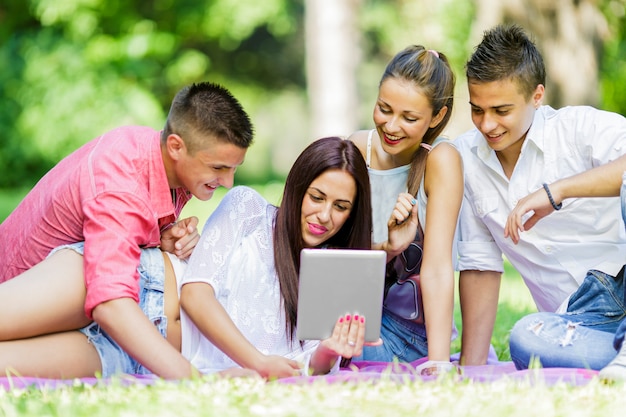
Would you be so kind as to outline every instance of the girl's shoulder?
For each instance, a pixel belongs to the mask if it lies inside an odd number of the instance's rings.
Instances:
[[[463,161],[460,153],[451,141],[446,139],[444,140],[435,142],[432,149],[429,153],[426,163],[426,172],[430,174],[425,176],[425,180],[436,178],[441,179],[453,177],[460,175],[462,176],[463,168]]]
[[[446,138],[439,138],[434,141],[432,148],[429,153],[428,160],[434,159],[438,159],[453,158],[460,157],[460,154],[457,148],[452,141]]]
[[[368,142],[368,138],[370,134],[371,130],[360,130],[351,134],[346,140],[352,141],[357,147],[363,155],[365,155]]]
[[[241,211],[243,210],[248,211],[257,207],[260,209],[264,209],[269,203],[258,191],[248,186],[236,186],[229,190],[225,195],[223,199],[219,204],[229,206],[233,209],[237,208]]]

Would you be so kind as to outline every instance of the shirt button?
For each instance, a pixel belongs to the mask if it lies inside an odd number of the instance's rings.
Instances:
[[[552,253],[553,249],[551,246],[546,246],[545,250],[546,250],[547,253]]]

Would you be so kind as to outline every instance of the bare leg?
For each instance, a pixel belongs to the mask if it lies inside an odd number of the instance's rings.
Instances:
[[[85,335],[77,331],[71,331],[41,336],[28,339],[0,342],[0,376],[34,377],[64,379],[87,377],[93,377],[97,372],[101,372],[101,364],[99,356],[94,346],[90,343]]]
[[[84,305],[86,294],[84,279],[83,257],[73,250],[65,249],[59,251],[24,273],[10,280],[0,284],[0,340],[13,340],[70,330],[75,330],[85,326],[91,322],[84,314]]]

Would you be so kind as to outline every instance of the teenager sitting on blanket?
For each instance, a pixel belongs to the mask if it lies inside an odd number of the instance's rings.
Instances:
[[[404,259],[416,259],[409,269],[403,264],[401,271],[419,274],[423,309],[419,314],[420,320],[413,320],[411,313],[405,314],[397,307],[407,297],[392,298],[388,291],[382,317],[381,337],[384,343],[379,346],[366,347],[360,359],[387,362],[395,359],[408,362],[427,356],[429,360],[417,372],[434,373],[446,372],[454,368],[450,361],[450,343],[457,330],[453,324],[454,292],[454,264],[456,256],[455,233],[463,192],[463,170],[460,156],[450,141],[440,136],[452,114],[455,77],[444,54],[421,46],[410,46],[399,52],[388,64],[379,84],[379,91],[373,114],[375,129],[356,132],[349,139],[355,142],[366,159],[373,194],[377,197],[373,207],[373,247],[387,251],[389,262],[399,263]],[[400,239],[388,235],[388,230],[405,229],[407,235]],[[416,236],[418,225],[423,231],[423,240],[407,245],[406,240],[412,241]],[[392,213],[406,221],[387,223]],[[395,267],[393,278],[398,278]]]
[[[476,127],[454,141],[463,156],[465,174],[465,193],[460,220],[461,238],[459,243],[460,293],[463,327],[461,364],[480,365],[485,363],[496,315],[504,254],[522,276],[539,311],[519,320],[510,334],[511,358],[518,369],[526,369],[534,357],[545,367],[604,368],[617,353],[610,342],[625,314],[623,265],[626,258],[626,236],[620,220],[619,198],[581,198],[588,194],[564,193],[555,181],[578,174],[618,159],[626,152],[626,120],[623,116],[585,106],[573,106],[555,109],[543,104],[545,89],[545,66],[540,52],[520,27],[501,25],[487,31],[466,65],[472,119]],[[534,192],[557,210],[520,235],[507,226],[507,218],[519,200]]]
[[[139,278],[137,271],[141,248],[158,247],[184,258],[188,257],[199,238],[196,227],[198,219],[194,217],[176,221],[183,207],[192,195],[201,200],[209,200],[218,186],[232,187],[235,169],[242,163],[253,138],[250,120],[238,101],[223,87],[210,83],[199,83],[181,89],[174,98],[163,131],[137,126],[127,126],[114,129],[87,143],[61,161],[41,179],[0,227],[0,340],[10,340],[81,328],[93,319],[135,358],[161,376],[173,378],[191,376],[192,368],[188,361],[166,343],[138,308]],[[61,251],[55,256],[48,256],[55,247],[84,241],[84,256],[68,251]]]
[[[212,372],[238,366],[254,370],[264,377],[285,377],[300,373],[304,363],[315,374],[325,373],[338,366],[338,358],[360,355],[364,342],[365,317],[339,317],[331,338],[321,341],[309,341],[302,343],[295,339],[300,249],[322,247],[370,249],[371,243],[371,197],[366,165],[356,146],[351,142],[334,137],[321,139],[308,146],[296,160],[286,180],[281,207],[273,206],[249,187],[237,187],[230,191],[207,221],[200,240],[187,264],[174,256],[156,249],[142,249],[139,271],[141,278],[140,305],[147,316],[169,342],[201,372]],[[94,323],[83,329],[0,343],[0,371],[19,375],[58,378],[85,377],[100,373],[105,377],[118,373],[142,374],[151,372],[136,361],[114,342],[113,337]],[[82,252],[82,243],[55,252],[52,256],[74,251]],[[81,263],[80,257],[68,257],[67,262]],[[76,279],[72,286],[83,286],[82,280]]]

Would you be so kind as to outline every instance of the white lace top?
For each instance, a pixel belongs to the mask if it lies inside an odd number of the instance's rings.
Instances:
[[[285,326],[285,320],[278,280],[274,266],[273,233],[273,223],[277,208],[269,203],[253,189],[239,185],[227,193],[216,210],[206,222],[201,238],[192,255],[179,286],[191,282],[206,282],[212,286],[218,299],[240,331],[258,350],[265,354],[278,355],[305,362],[310,354],[318,345],[318,341],[307,341],[302,348],[298,340],[289,344]],[[204,373],[213,372],[237,366],[229,357],[209,342],[192,323],[188,316],[181,310],[182,342],[182,353],[198,369]],[[178,263],[177,269],[183,264]]]

